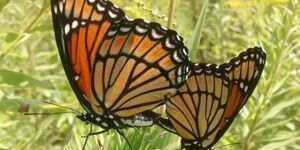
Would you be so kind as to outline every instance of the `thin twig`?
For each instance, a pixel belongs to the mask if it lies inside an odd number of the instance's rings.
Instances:
[[[169,7],[168,20],[167,24],[167,28],[171,29],[172,27],[173,20],[175,9],[175,0],[170,0]]]

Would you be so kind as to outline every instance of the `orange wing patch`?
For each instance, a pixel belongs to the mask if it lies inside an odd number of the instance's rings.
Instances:
[[[96,24],[86,24],[85,26],[81,27],[71,34],[69,39],[68,39],[67,43],[70,43],[71,47],[72,48],[68,49],[70,56],[70,60],[69,60],[73,67],[74,73],[78,76],[78,80],[77,82],[80,89],[83,93],[90,101],[91,97],[90,85],[91,75],[91,68],[92,68],[91,64],[93,64],[95,59],[96,52],[101,40],[103,39],[103,35],[97,33],[105,33],[109,25],[108,23],[104,23],[102,27]]]
[[[95,58],[97,53],[106,33],[113,22],[119,21],[125,18],[125,15],[123,11],[117,8],[110,2],[105,2],[101,0],[96,1],[80,0],[51,0],[52,12],[54,27],[57,43],[64,68],[70,83],[76,95],[81,103],[88,112],[90,112],[92,99],[91,92],[91,74],[92,68],[95,63]]]
[[[93,85],[97,85],[100,83],[104,84],[103,89],[98,87],[95,90],[93,94],[98,101],[103,103],[108,112],[112,112],[120,117],[128,117],[154,108],[163,103],[164,95],[167,93],[174,92],[175,87],[182,83],[186,71],[185,60],[187,60],[186,52],[182,52],[184,49],[182,42],[179,42],[175,34],[158,26],[158,24],[152,23],[146,23],[142,20],[132,20],[134,21],[123,20],[123,22],[117,23],[112,25],[107,32],[101,45],[95,62],[97,64],[102,63],[103,67],[94,67],[94,74],[98,74],[92,78]],[[99,81],[98,73],[102,76],[103,81]],[[173,74],[172,78],[168,77],[171,72]]]
[[[261,48],[260,48],[254,47],[256,48],[251,48],[249,49],[245,52],[241,53],[238,57],[234,58],[229,62],[221,65],[220,67],[228,77],[230,80],[232,85],[231,86],[230,91],[231,91],[229,103],[231,104],[227,110],[228,119],[229,117],[236,113],[233,111],[239,111],[246,102],[249,97],[257,84],[264,67],[266,56],[266,55]]]

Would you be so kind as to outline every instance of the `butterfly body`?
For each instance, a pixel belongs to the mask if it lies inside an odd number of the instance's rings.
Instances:
[[[93,124],[98,126],[105,130],[114,129],[121,129],[129,127],[142,127],[156,125],[163,126],[164,124],[159,122],[161,121],[160,115],[151,111],[144,111],[146,112],[139,113],[139,114],[128,117],[121,117],[110,115],[98,115],[85,113],[77,116],[80,120],[88,124],[92,123]]]

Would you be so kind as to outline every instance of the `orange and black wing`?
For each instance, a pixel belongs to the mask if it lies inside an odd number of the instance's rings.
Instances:
[[[191,68],[191,73],[182,87],[180,87],[176,94],[168,98],[166,102],[167,109],[167,114],[169,119],[178,135],[182,137],[182,148],[191,149],[208,149],[213,146],[219,137],[217,137],[219,132],[221,128],[221,122],[224,116],[225,110],[228,103],[229,92],[230,84],[229,79],[214,65],[198,64],[194,64]]]
[[[222,132],[219,133],[221,137],[224,133],[229,127],[240,110],[246,103],[248,99],[251,95],[255,88],[258,82],[263,71],[266,60],[266,54],[262,49],[258,47],[253,47],[255,48],[250,48],[244,52],[243,52],[238,56],[234,58],[227,63],[220,65],[221,71],[226,74],[230,81],[230,90],[229,95],[230,95],[228,104],[226,108],[224,118],[221,124],[222,128]]]
[[[220,139],[229,127],[240,110],[245,104],[255,88],[262,73],[266,59],[266,55],[262,49],[256,47],[249,49],[230,61],[219,66],[213,65],[207,66],[203,64],[191,67],[192,72],[184,84],[175,95],[167,99],[167,111],[168,117],[174,129],[182,138],[182,147],[189,149],[209,149]],[[168,124],[166,125],[170,128]]]
[[[51,5],[55,35],[61,59],[69,81],[78,99],[87,112],[90,112],[91,108],[90,104],[91,102],[91,94],[90,85],[92,66],[94,63],[97,52],[100,44],[103,40],[105,34],[110,26],[115,22],[117,22],[125,18],[124,12],[114,6],[111,2],[104,0],[51,0]]]
[[[183,43],[182,38],[178,36],[175,31],[165,29],[156,23],[150,23],[140,19],[131,20],[127,18],[117,23],[114,23],[108,30],[102,42],[99,46],[99,49],[95,55],[95,60],[92,73],[92,81],[91,79],[93,98],[93,110],[99,114],[103,113],[98,109],[104,107],[108,113],[116,115],[120,117],[128,117],[154,108],[163,103],[164,95],[170,93],[174,93],[179,86],[182,85],[188,72],[188,53],[186,48]]]

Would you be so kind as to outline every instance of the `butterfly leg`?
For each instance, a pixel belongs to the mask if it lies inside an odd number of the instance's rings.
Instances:
[[[86,139],[85,140],[82,150],[85,150],[86,145],[91,132],[92,132],[92,125],[90,125],[90,130],[88,134],[88,135],[85,136]]]
[[[97,132],[92,132],[93,128],[92,130],[92,124],[90,124],[90,129],[89,133],[85,136],[82,137],[86,138],[83,146],[82,150],[86,150],[85,149],[89,136],[102,134],[103,133],[109,130],[107,129]]]

